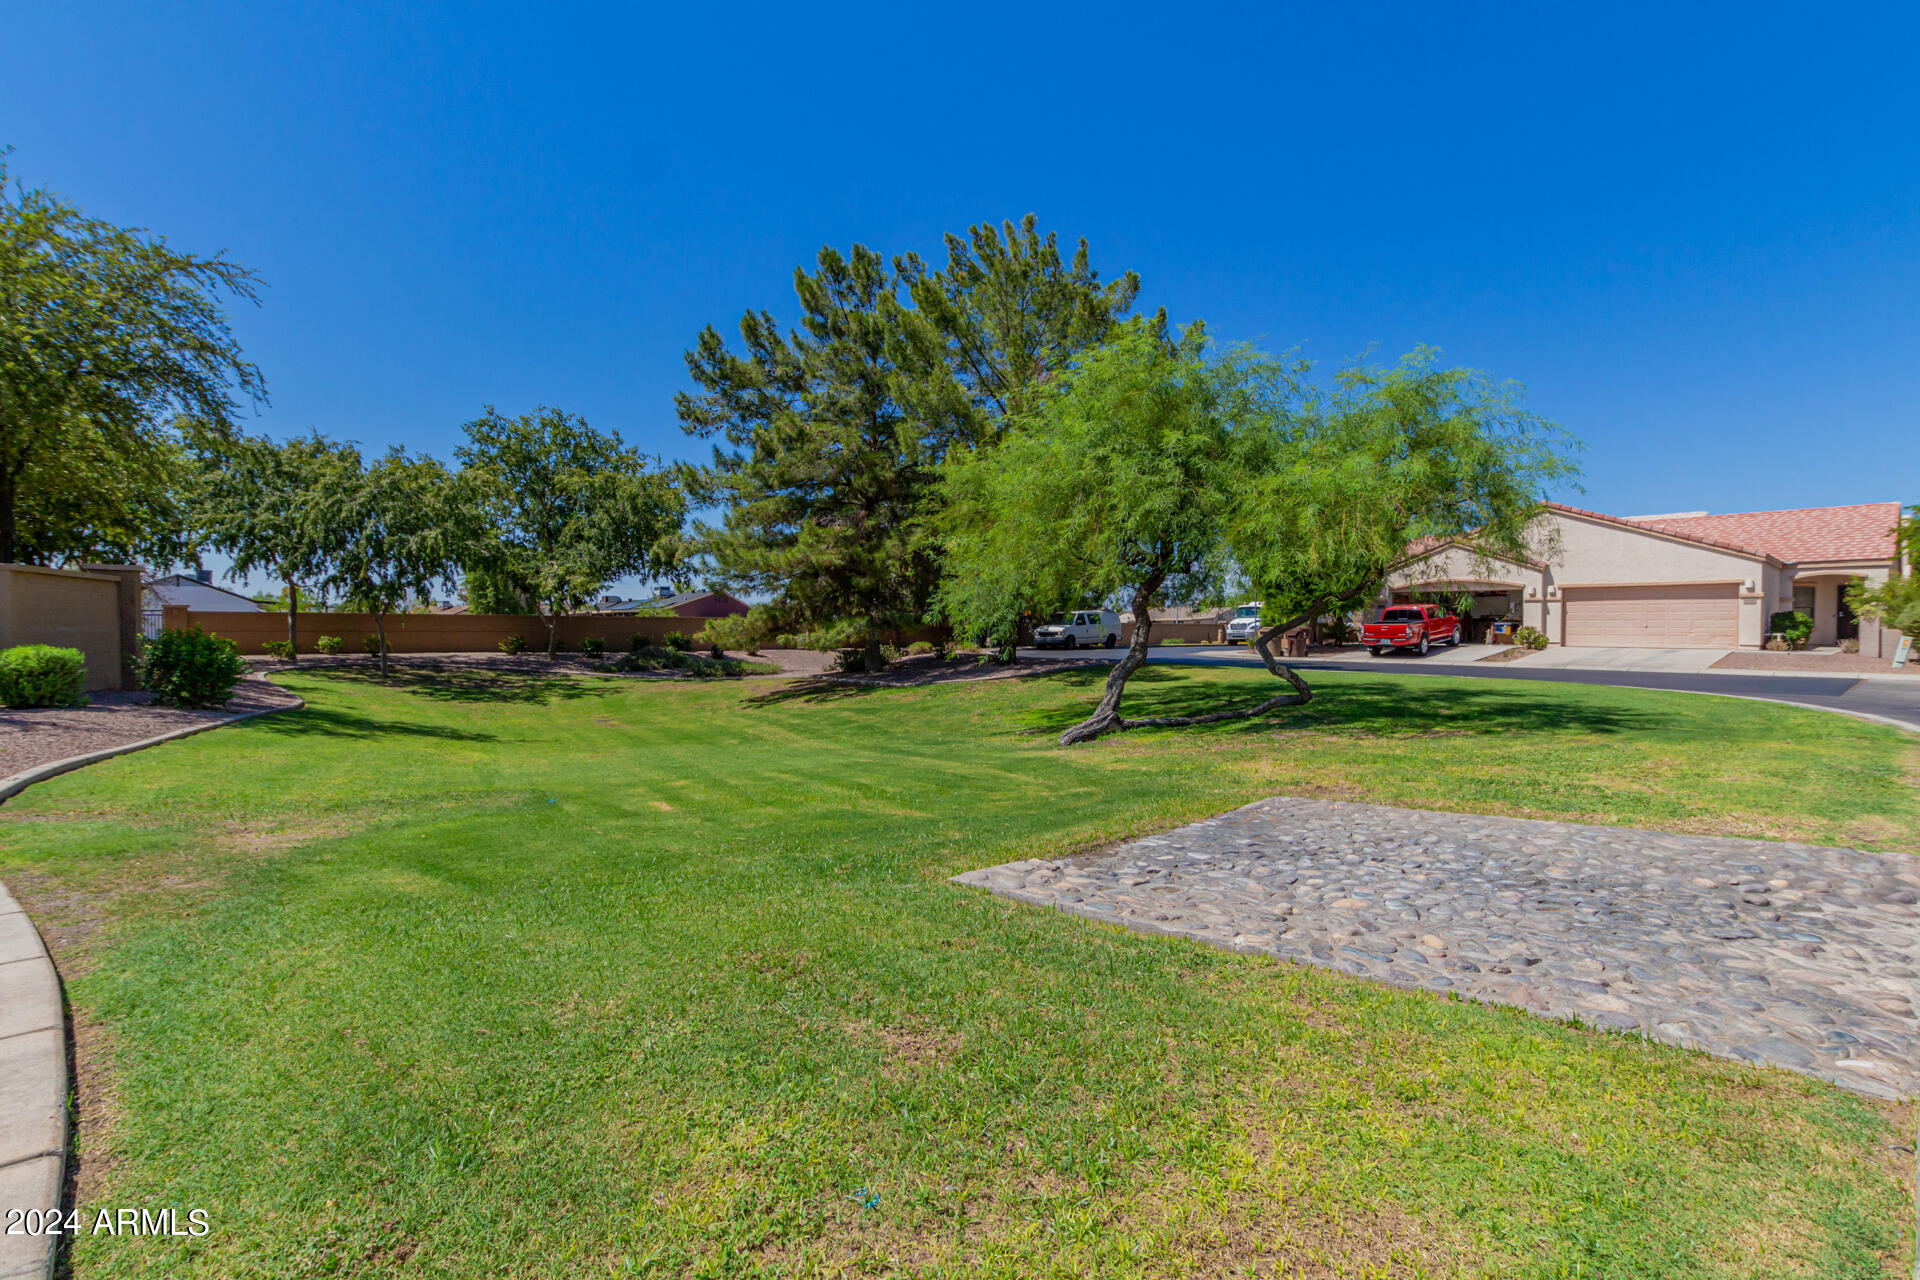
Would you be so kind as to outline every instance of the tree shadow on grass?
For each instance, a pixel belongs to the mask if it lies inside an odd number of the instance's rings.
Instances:
[[[1276,710],[1251,719],[1176,728],[1168,732],[1238,738],[1300,730],[1373,737],[1401,737],[1565,730],[1596,734],[1639,732],[1675,727],[1678,718],[1658,711],[1594,705],[1581,699],[1556,698],[1533,682],[1476,681],[1445,685],[1423,679],[1418,681],[1352,679],[1321,685],[1310,703]],[[1196,716],[1250,707],[1272,695],[1261,682],[1213,681],[1148,667],[1131,678],[1120,710],[1124,717]],[[1073,702],[1023,716],[1023,725],[1032,733],[1057,733],[1083,721],[1093,708]],[[1286,688],[1275,679],[1273,693]]]
[[[291,738],[310,736],[342,737],[355,739],[406,738],[468,742],[490,742],[499,740],[495,734],[447,726],[421,724],[389,718],[370,716],[336,708],[318,708],[309,706],[255,719],[242,726],[253,731]]]
[[[743,700],[743,705],[751,707],[773,706],[789,702],[817,703],[838,701],[889,692],[912,691],[994,682],[1004,679],[1016,680],[1023,684],[1043,679],[1054,681],[1066,680],[1074,676],[1089,676],[1100,682],[1105,680],[1105,668],[1078,668],[1060,671],[1048,671],[1035,664],[1022,664],[1022,668],[1012,674],[974,680],[963,678],[920,681],[912,683],[855,683],[819,677],[797,679],[780,687]]]
[[[614,681],[575,679],[573,673],[544,674],[452,668],[438,669],[397,668],[384,680],[373,670],[354,668],[334,668],[325,673],[328,679],[361,684],[443,702],[482,702],[533,705],[615,696],[622,692],[622,685]]]

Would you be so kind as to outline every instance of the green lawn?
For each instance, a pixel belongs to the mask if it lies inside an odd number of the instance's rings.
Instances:
[[[1190,943],[1147,938],[952,887],[946,876],[1006,859],[1079,850],[1280,792],[1920,849],[1919,750],[1888,728],[1756,703],[1563,684],[1323,674],[1312,706],[1252,724],[1123,736],[1064,751],[1051,738],[1092,702],[1095,675],[805,697],[774,681],[708,684],[460,676],[394,684],[338,672],[284,677],[310,706],[65,775],[0,807],[0,874],[56,934],[82,1041],[84,1205],[208,1208],[215,1230],[203,1241],[84,1237],[73,1254],[76,1275],[1024,1275],[1889,1277],[1911,1266],[1913,1107],[1885,1107],[1802,1078]],[[1261,672],[1148,670],[1130,709],[1214,706],[1268,690]]]

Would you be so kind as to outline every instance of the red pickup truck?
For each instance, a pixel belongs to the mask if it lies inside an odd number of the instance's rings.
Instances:
[[[1379,656],[1389,649],[1414,649],[1423,656],[1436,644],[1458,645],[1461,641],[1461,620],[1435,604],[1405,604],[1385,607],[1378,621],[1365,624],[1362,629],[1361,643]]]

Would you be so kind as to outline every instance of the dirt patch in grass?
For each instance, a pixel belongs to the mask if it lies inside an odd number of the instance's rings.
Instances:
[[[75,1008],[70,1013],[73,1059],[75,1111],[72,1145],[75,1158],[69,1168],[68,1187],[72,1205],[78,1208],[104,1203],[114,1166],[113,1145],[121,1113],[112,1060],[111,1032],[84,1010]]]
[[[849,1021],[841,1024],[841,1031],[858,1041],[875,1046],[883,1056],[882,1073],[891,1079],[904,1078],[917,1072],[936,1068],[952,1060],[957,1054],[963,1042],[959,1035],[920,1018],[909,1022],[889,1025],[878,1025],[866,1020]]]

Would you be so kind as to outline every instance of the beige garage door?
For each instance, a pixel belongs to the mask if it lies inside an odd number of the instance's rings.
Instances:
[[[1566,588],[1562,594],[1565,622],[1564,645],[1578,647],[1731,648],[1738,644],[1738,608],[1737,583],[1658,586]]]

